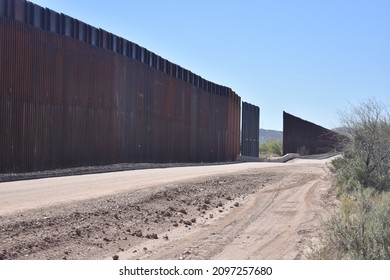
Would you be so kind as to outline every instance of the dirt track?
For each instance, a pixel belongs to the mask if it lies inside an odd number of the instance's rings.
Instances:
[[[26,181],[0,184],[1,199],[14,198],[0,205],[0,259],[109,259],[116,254],[121,259],[301,259],[307,257],[307,251],[317,243],[321,218],[328,213],[331,203],[329,196],[330,185],[324,169],[326,160],[296,160],[285,164],[241,164],[201,169],[201,174],[195,174],[197,167],[192,167],[192,175],[188,175],[185,169],[158,169],[155,177],[152,173],[132,171],[126,175],[119,172],[107,176],[119,176],[121,182],[110,188],[110,179],[92,175],[45,179],[38,182],[39,187],[31,187],[32,181]],[[67,191],[66,180],[79,187]],[[54,189],[59,188],[45,197],[40,190]],[[92,179],[92,186],[83,190],[83,185],[90,185]],[[34,195],[41,196],[37,200]]]

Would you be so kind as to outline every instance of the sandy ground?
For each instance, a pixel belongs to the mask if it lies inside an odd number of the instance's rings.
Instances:
[[[305,259],[318,243],[321,219],[329,214],[333,199],[330,193],[330,182],[325,169],[327,160],[306,160],[298,159],[284,164],[268,163],[249,163],[211,166],[185,167],[129,171],[12,182],[0,183],[0,259],[110,259],[114,256],[124,259]]]

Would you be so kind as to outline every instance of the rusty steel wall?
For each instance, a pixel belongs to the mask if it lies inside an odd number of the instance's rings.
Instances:
[[[259,157],[259,127],[260,107],[244,102],[242,102],[242,137],[241,135],[242,143],[242,147],[241,154],[244,156]]]
[[[0,173],[11,172],[25,172],[88,165],[94,165],[127,162],[202,162],[233,161],[239,153],[240,97],[227,87],[215,84],[129,41],[66,16],[22,0],[0,0]]]
[[[297,153],[301,155],[319,154],[336,151],[340,150],[341,144],[345,137],[335,132],[287,113],[283,111],[283,150],[284,154],[291,153]]]

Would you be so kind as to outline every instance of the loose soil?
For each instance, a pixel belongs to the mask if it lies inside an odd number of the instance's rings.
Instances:
[[[325,169],[325,161],[307,160],[300,163],[295,162],[264,168],[250,169],[231,175],[220,175],[149,187],[96,198],[63,203],[57,205],[5,214],[0,217],[0,259],[112,259],[113,257],[121,259],[306,259],[318,244],[321,230],[319,226],[322,219],[328,215],[334,199],[331,195],[331,185]]]

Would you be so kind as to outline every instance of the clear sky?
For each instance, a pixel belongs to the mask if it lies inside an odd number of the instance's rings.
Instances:
[[[199,0],[193,1],[169,0],[32,0],[37,4],[65,14],[130,40],[183,67],[213,82],[230,87],[245,101],[260,106],[260,128],[282,130],[282,110],[328,128],[339,127],[339,111],[373,97],[388,104],[390,100],[390,0],[235,0]]]

